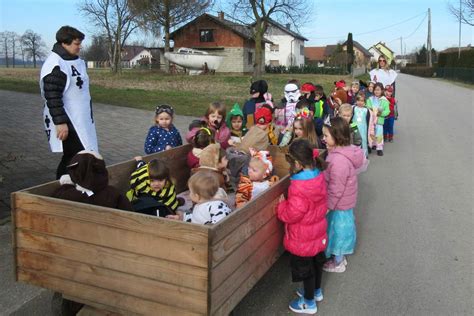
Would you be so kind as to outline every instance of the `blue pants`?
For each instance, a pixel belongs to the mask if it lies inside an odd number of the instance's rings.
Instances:
[[[384,122],[383,131],[384,136],[394,135],[394,122],[395,121],[394,117],[387,117]]]

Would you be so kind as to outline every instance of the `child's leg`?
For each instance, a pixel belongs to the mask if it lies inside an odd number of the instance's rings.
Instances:
[[[390,141],[391,140],[393,139],[394,129],[394,124],[395,120],[394,117],[390,117],[388,121],[388,129],[389,127],[388,135],[389,133],[388,137]]]
[[[319,252],[314,258],[314,288],[316,289],[320,289],[321,287],[322,278],[323,266],[326,261],[326,257],[324,253],[325,252]]]
[[[384,145],[383,130],[383,125],[376,124],[376,149],[379,150],[383,150]]]
[[[304,292],[304,298],[308,300],[312,300],[314,299],[315,283],[315,276],[313,276],[303,280]]]

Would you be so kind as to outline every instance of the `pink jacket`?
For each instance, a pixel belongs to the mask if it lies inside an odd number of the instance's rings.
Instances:
[[[305,170],[297,174],[292,176],[290,185],[288,191],[288,199],[281,202],[277,205],[277,215],[280,220],[285,223],[284,247],[291,253],[298,256],[305,257],[313,256],[325,250],[327,242],[327,237],[326,233],[327,227],[326,215],[327,209],[327,196],[325,176],[316,169],[311,171]]]
[[[357,180],[358,169],[364,168],[367,164],[364,152],[361,148],[353,145],[342,147],[337,147],[329,151],[326,161],[329,163],[328,167],[324,172],[327,184],[328,194],[328,209],[333,210],[347,210],[355,207],[357,200],[358,185]]]

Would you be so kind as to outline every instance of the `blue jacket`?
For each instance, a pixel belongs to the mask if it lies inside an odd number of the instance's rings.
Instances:
[[[150,154],[158,152],[164,151],[167,145],[174,147],[181,146],[183,141],[179,132],[174,125],[170,125],[169,131],[165,129],[155,125],[150,128],[147,135],[144,146],[144,150],[146,154]]]

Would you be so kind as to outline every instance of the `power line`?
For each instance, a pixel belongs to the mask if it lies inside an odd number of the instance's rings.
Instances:
[[[424,14],[426,19],[426,12],[424,12],[402,21],[385,27],[370,31],[359,33],[354,34],[353,36],[357,36],[369,34],[377,32],[390,28],[394,27],[412,20]],[[309,38],[312,40],[323,39],[344,38],[348,35],[346,34],[344,35],[339,36],[321,37],[313,37]]]
[[[423,18],[419,24],[412,33],[411,33],[407,36],[403,36],[401,37],[405,40],[409,38],[415,34],[421,26],[426,19],[428,15],[427,12],[426,14]],[[396,41],[400,39],[400,36],[389,41],[386,42],[389,43]]]

